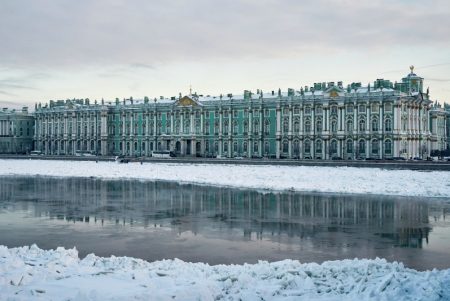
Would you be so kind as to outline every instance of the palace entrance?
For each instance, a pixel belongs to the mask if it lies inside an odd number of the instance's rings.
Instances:
[[[195,153],[196,157],[201,157],[201,144],[200,142],[196,142],[196,144]]]
[[[192,141],[190,140],[186,140],[186,155],[191,155],[191,153]]]
[[[181,143],[182,142],[178,141],[175,143],[175,151],[176,155],[180,155],[181,153]]]

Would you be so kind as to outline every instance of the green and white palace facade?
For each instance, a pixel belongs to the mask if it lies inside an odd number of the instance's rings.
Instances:
[[[132,98],[112,101],[66,100],[52,101],[44,106],[36,105],[35,115],[34,148],[48,155],[71,155],[80,150],[107,156],[115,155],[150,156],[155,150],[171,150],[179,156],[226,157],[257,157],[313,159],[328,159],[339,157],[344,159],[406,157],[427,157],[432,150],[448,149],[448,118],[450,112],[431,102],[428,91],[423,91],[423,79],[415,74],[412,67],[411,72],[397,84],[381,78],[366,87],[357,82],[344,87],[342,82],[317,83],[310,87],[265,93],[259,90],[254,93],[247,91],[238,96],[233,95],[207,96],[194,93],[178,97],[136,100]]]

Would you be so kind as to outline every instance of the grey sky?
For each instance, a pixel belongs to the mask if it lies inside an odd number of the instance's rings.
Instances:
[[[237,92],[246,89],[300,86],[323,80],[347,80],[368,82],[380,77],[398,80],[407,73],[409,64],[418,65],[417,74],[433,79],[427,83],[436,92],[433,96],[450,101],[448,86],[450,75],[450,1],[360,1],[338,0],[323,1],[265,0],[218,1],[192,0],[157,1],[141,0],[4,0],[0,2],[0,101],[23,103],[50,99],[79,97],[104,98],[135,96],[176,95],[190,84],[207,93]],[[420,70],[420,66],[436,65]],[[387,73],[393,70],[404,71]]]

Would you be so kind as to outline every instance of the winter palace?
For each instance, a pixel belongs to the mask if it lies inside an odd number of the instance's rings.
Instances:
[[[227,157],[259,157],[313,159],[330,159],[334,157],[346,159],[370,158],[415,157],[427,158],[433,150],[443,150],[448,148],[450,109],[431,102],[428,89],[424,91],[423,78],[415,74],[412,65],[409,72],[400,82],[393,83],[388,80],[378,79],[372,84],[365,86],[355,82],[344,87],[343,82],[315,83],[312,87],[264,92],[258,89],[255,93],[246,90],[242,95],[227,95],[213,96],[190,93],[184,96],[136,100],[132,98],[112,101],[66,100],[51,101],[45,105],[37,104],[33,115],[35,120],[33,148],[49,155],[72,155],[77,151],[87,151],[100,155],[150,156],[153,150],[170,150],[178,156]]]

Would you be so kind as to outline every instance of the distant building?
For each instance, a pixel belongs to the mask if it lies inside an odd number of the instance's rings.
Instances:
[[[0,153],[5,154],[22,154],[29,153],[33,148],[34,126],[34,116],[28,113],[28,107],[23,107],[22,111],[12,110],[8,110],[7,108],[3,108],[0,112]]]
[[[434,148],[447,148],[448,122],[449,113],[432,105],[428,91],[423,92],[423,79],[415,74],[411,65],[411,72],[398,83],[393,83],[388,80],[378,79],[371,85],[363,86],[357,82],[344,87],[342,82],[315,83],[312,87],[303,87],[297,90],[290,89],[286,92],[272,91],[268,93],[245,91],[243,95],[206,96],[195,93],[179,97],[137,100],[128,99],[121,101],[94,103],[84,100],[51,101],[48,105],[38,106],[35,113],[36,123],[35,141],[36,149],[48,154],[74,154],[76,150],[89,151],[103,155],[116,155],[149,156],[154,150],[170,150],[181,156],[261,157],[315,159],[329,159],[336,157],[347,159],[367,158],[418,157],[427,157]]]

